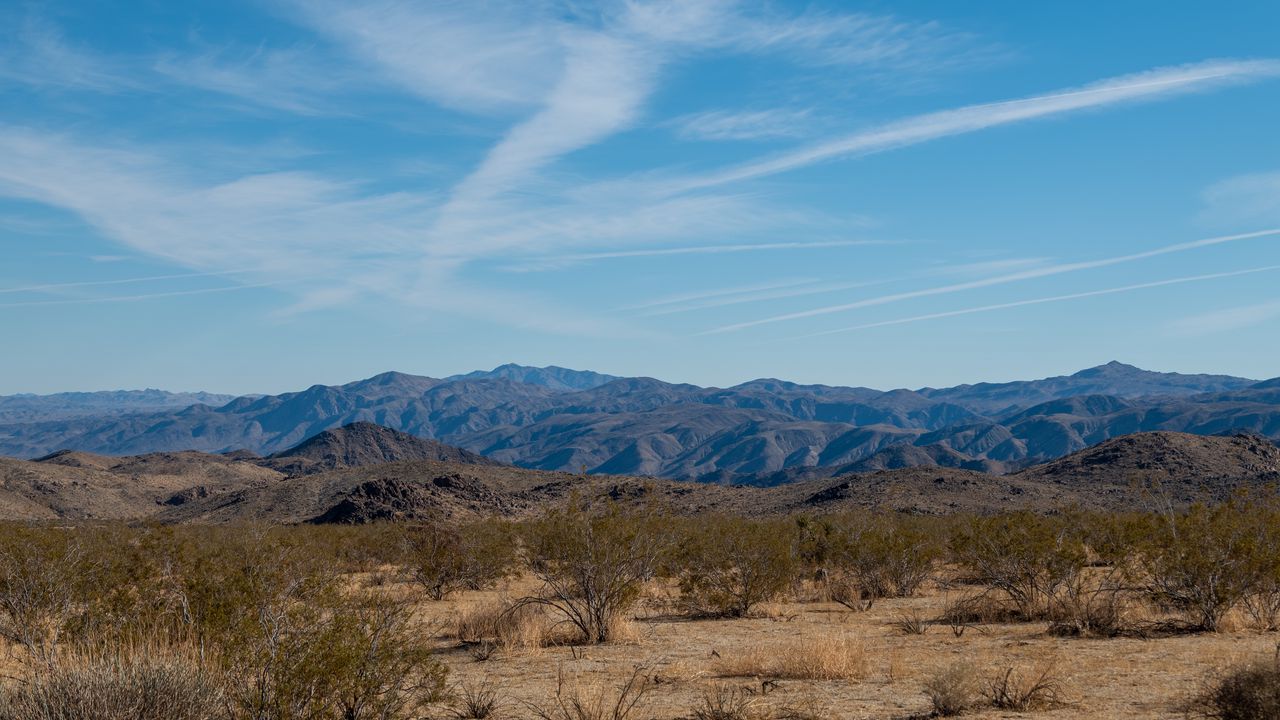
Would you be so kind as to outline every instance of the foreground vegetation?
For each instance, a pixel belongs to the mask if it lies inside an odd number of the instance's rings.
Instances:
[[[0,719],[63,718],[386,719],[430,717],[536,717],[584,720],[646,717],[646,697],[670,678],[643,664],[610,684],[586,689],[560,674],[543,701],[514,706],[494,687],[451,675],[441,647],[458,648],[470,663],[489,662],[550,646],[607,646],[637,641],[639,624],[679,618],[727,625],[743,618],[788,619],[778,602],[825,603],[854,617],[926,591],[942,600],[931,614],[900,614],[891,625],[902,638],[944,631],[959,643],[995,624],[1037,624],[1048,638],[1162,638],[1218,632],[1231,622],[1264,634],[1280,627],[1280,504],[1257,498],[1178,512],[926,518],[867,514],[751,520],[728,517],[674,518],[654,509],[571,505],[520,524],[494,520],[362,526],[248,527],[0,526],[0,636],[10,650],[8,679],[0,689]],[[861,637],[837,628],[811,639],[756,638],[711,659],[696,676],[718,678],[684,714],[698,719],[839,716],[839,709],[765,703],[762,698],[777,681],[864,682],[875,662]],[[949,716],[993,708],[1022,711],[1068,707],[1073,692],[1054,665],[955,663],[941,665],[916,689],[923,712]],[[1237,669],[1219,668],[1184,694],[1179,712],[1222,718],[1273,717],[1280,698],[1280,674],[1271,660],[1254,658]],[[500,585],[506,591],[444,613],[432,609]]]

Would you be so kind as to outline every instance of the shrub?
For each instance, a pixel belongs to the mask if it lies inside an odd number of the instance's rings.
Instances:
[[[0,720],[195,720],[212,720],[225,718],[218,678],[192,659],[175,654],[140,653],[135,655],[74,655],[61,657],[57,664],[38,673],[27,682],[11,684],[0,691]]]
[[[272,719],[359,720],[372,717],[387,720],[418,717],[425,706],[444,698],[446,668],[431,656],[430,648],[412,625],[409,605],[385,598],[342,598],[321,608],[309,606],[297,613],[283,612],[263,616],[263,633],[228,656],[229,704],[234,718]]]
[[[1076,579],[1087,563],[1086,547],[1076,532],[1076,525],[1062,518],[1044,517],[1025,512],[969,519],[956,528],[951,541],[952,558],[970,573],[975,581],[987,585],[1007,598],[1026,621],[1049,616],[1052,599],[1064,585]]]
[[[1142,553],[1148,594],[1159,606],[1182,614],[1189,630],[1216,631],[1227,612],[1253,594],[1265,572],[1275,564],[1280,545],[1275,540],[1274,518],[1270,514],[1251,511],[1232,503],[1214,507],[1194,506],[1184,513],[1168,516],[1164,522],[1157,523]]]
[[[941,553],[940,543],[921,521],[909,518],[876,518],[865,516],[847,516],[834,521],[828,560],[835,583],[845,585],[833,599],[852,598],[856,595],[860,607],[869,607],[871,601],[885,597],[905,597],[915,594],[921,585],[928,580]]]
[[[86,595],[93,584],[86,552],[71,531],[9,527],[0,537],[0,637],[25,649],[31,659],[46,665],[52,663],[59,643],[82,617]]]
[[[403,562],[412,577],[432,599],[439,600],[464,589],[478,590],[490,587],[510,573],[515,559],[514,540],[506,529],[491,522],[476,522],[457,528],[447,527],[438,523],[410,528],[405,532]]]
[[[1190,715],[1217,720],[1262,720],[1280,717],[1280,657],[1268,661],[1235,668],[1213,681],[1208,688],[1191,702],[1188,710]]]
[[[775,599],[789,587],[795,578],[797,565],[792,533],[780,522],[721,518],[701,518],[686,532],[677,561],[682,602],[691,614],[715,617],[744,617],[758,604]]]
[[[938,716],[954,716],[962,714],[977,705],[979,690],[979,681],[972,668],[968,663],[956,663],[927,679],[924,684],[925,693],[930,699],[933,711]]]
[[[665,538],[656,516],[648,513],[625,513],[614,504],[594,515],[573,502],[567,509],[552,512],[524,528],[524,541],[529,569],[543,583],[540,593],[520,599],[519,605],[537,604],[551,608],[563,615],[581,634],[583,643],[601,643],[609,641],[621,618],[637,601],[644,582],[653,575],[665,550]]]
[[[456,720],[495,720],[502,716],[507,704],[498,689],[487,678],[479,683],[462,683],[452,693],[452,702],[448,713]]]

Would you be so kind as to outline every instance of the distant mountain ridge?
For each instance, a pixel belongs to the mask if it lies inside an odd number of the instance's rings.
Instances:
[[[1149,430],[1211,435],[1244,431],[1280,439],[1280,382],[1224,376],[1150,372],[1115,362],[1069,375],[1040,380],[889,391],[758,379],[729,388],[706,388],[645,378],[621,378],[583,371],[505,365],[490,371],[439,379],[391,372],[339,386],[316,385],[298,392],[234,399],[222,404],[21,422],[0,422],[0,454],[33,458],[64,448],[117,455],[189,449],[215,453],[244,449],[263,455],[279,453],[325,431],[362,421],[455,447],[502,462],[536,469],[762,483],[843,472],[925,466],[1007,473],[1068,454],[1121,435]]]
[[[45,395],[23,394],[0,396],[0,423],[24,422],[90,416],[112,415],[168,409],[178,409],[197,404],[219,406],[232,400],[235,396],[201,392],[174,393],[155,389],[85,392],[67,392]]]

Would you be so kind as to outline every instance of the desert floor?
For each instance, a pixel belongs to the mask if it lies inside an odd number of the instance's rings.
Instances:
[[[487,660],[477,660],[469,648],[449,636],[454,619],[476,604],[517,596],[532,586],[520,583],[492,592],[471,592],[425,606],[424,614],[439,634],[438,656],[451,667],[453,683],[475,687],[486,682],[504,699],[504,718],[537,717],[531,705],[549,706],[559,678],[588,694],[614,692],[640,665],[648,669],[656,681],[631,718],[688,718],[710,688],[739,688],[760,709],[803,708],[822,718],[907,718],[927,716],[931,708],[922,683],[943,669],[964,662],[983,678],[1011,667],[1023,673],[1050,667],[1060,684],[1064,701],[1055,708],[1023,712],[980,708],[964,716],[973,718],[1034,717],[1055,718],[1167,718],[1183,716],[1182,707],[1213,673],[1236,663],[1272,657],[1279,636],[1248,629],[1212,634],[1188,634],[1154,638],[1088,639],[1049,636],[1045,623],[973,626],[957,638],[949,625],[930,625],[923,634],[906,634],[897,624],[904,617],[938,618],[949,596],[937,590],[918,597],[878,601],[868,612],[852,612],[834,603],[783,603],[767,607],[761,617],[736,620],[688,620],[660,612],[652,599],[636,615],[628,642],[584,647],[555,646],[531,650],[497,651]],[[789,646],[833,635],[850,638],[860,647],[865,669],[860,679],[766,681],[768,677],[736,675],[728,670],[747,656],[775,657]]]

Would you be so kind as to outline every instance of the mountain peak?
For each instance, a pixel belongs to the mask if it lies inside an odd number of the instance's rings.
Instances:
[[[553,390],[568,391],[589,390],[619,379],[619,377],[590,371],[575,370],[552,365],[543,367],[526,366],[508,362],[489,371],[479,371],[448,377],[448,381],[467,380],[502,379],[549,388]]]
[[[1151,372],[1138,367],[1114,360],[1104,364],[1077,372],[1072,377],[1095,377],[1105,375],[1115,376],[1120,375],[1131,375]]]

